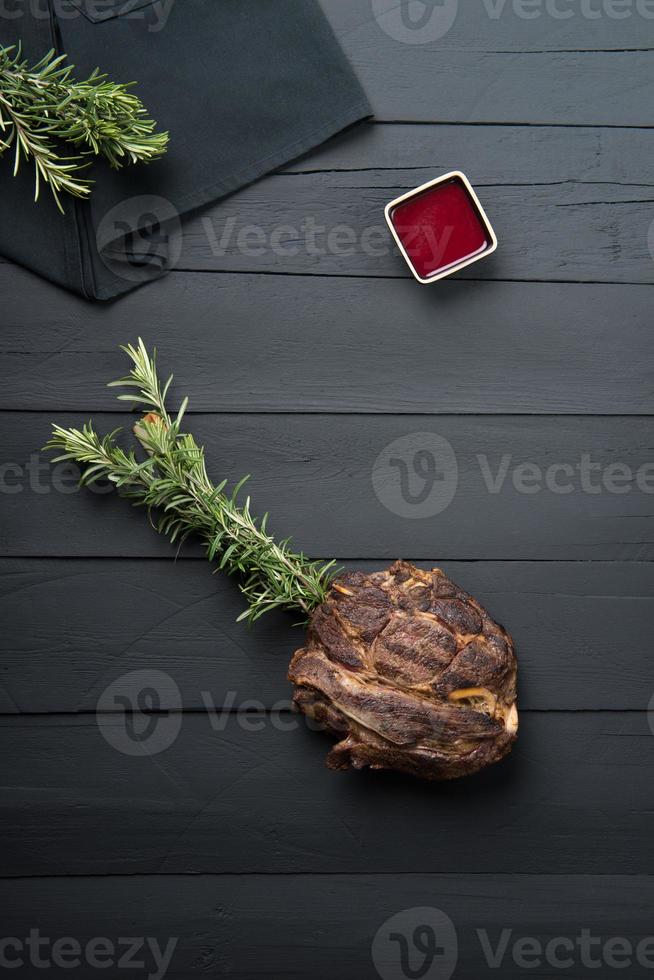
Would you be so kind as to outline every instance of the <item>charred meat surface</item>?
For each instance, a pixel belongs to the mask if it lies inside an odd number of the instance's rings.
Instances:
[[[512,639],[472,597],[456,586],[437,568],[428,573],[400,560],[385,571],[368,575],[356,571],[335,579],[326,600],[314,612],[309,625],[306,646],[296,652],[289,668],[289,678],[295,685],[294,704],[341,739],[328,755],[327,764],[332,769],[360,768],[393,769],[427,779],[444,780],[472,774],[506,756],[517,736],[518,720],[516,693],[517,666]]]

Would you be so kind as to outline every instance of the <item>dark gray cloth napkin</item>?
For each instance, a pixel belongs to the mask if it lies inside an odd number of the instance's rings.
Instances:
[[[101,159],[88,170],[96,183],[88,203],[62,196],[65,214],[58,213],[47,187],[42,187],[39,203],[33,203],[33,167],[24,162],[17,178],[11,176],[12,160],[0,160],[0,184],[3,202],[0,235],[1,254],[88,298],[109,299],[163,274],[175,265],[181,245],[180,218],[234,191],[309,150],[351,124],[371,114],[369,103],[316,0],[15,0],[14,15],[2,21],[0,38],[5,45],[21,41],[27,57],[36,61],[52,47],[67,54],[81,76],[98,67],[116,82],[137,81],[135,90],[160,128],[171,132],[168,154],[154,163],[113,170]]]

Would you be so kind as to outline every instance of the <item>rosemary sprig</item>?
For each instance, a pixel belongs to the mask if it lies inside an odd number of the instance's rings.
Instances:
[[[290,550],[289,539],[278,542],[266,531],[267,513],[260,522],[250,513],[250,497],[239,505],[238,498],[247,477],[241,480],[229,495],[225,491],[227,480],[215,486],[208,477],[203,447],[198,446],[191,434],[180,431],[188,401],[186,397],[175,417],[171,416],[166,407],[166,396],[172,381],[172,376],[162,385],[157,375],[156,353],[149,355],[141,338],[137,345],[122,347],[134,363],[129,375],[109,384],[137,389],[137,393],[118,395],[119,399],[139,406],[147,413],[134,427],[134,432],[148,457],[140,462],[133,451],[125,451],[114,441],[119,429],[101,438],[89,422],[80,430],[53,425],[53,435],[45,449],[64,452],[52,461],[74,460],[84,467],[80,483],[86,486],[101,478],[110,480],[125,497],[158,513],[155,527],[173,542],[182,542],[193,533],[203,539],[208,559],[218,561],[218,568],[240,576],[240,588],[248,602],[248,608],[238,619],[253,622],[266,612],[275,608],[300,609],[305,615],[322,602],[335,572],[335,562],[314,562]]]
[[[65,192],[82,199],[89,195],[93,183],[81,175],[89,155],[103,155],[115,169],[129,162],[148,162],[162,155],[167,149],[168,134],[155,132],[155,122],[149,118],[140,100],[129,91],[130,85],[112,83],[96,69],[85,81],[72,78],[73,66],[64,64],[66,56],[51,51],[30,69],[19,48],[0,46],[0,156],[14,146],[14,176],[18,171],[21,161],[32,159],[35,167],[35,201],[39,196],[41,181],[49,185],[58,207],[63,210],[59,194]],[[63,157],[59,154],[58,142],[71,143],[82,155]]]

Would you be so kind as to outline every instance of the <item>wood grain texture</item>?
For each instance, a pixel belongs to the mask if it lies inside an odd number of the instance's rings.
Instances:
[[[649,165],[654,137],[650,129],[560,126],[527,126],[454,123],[412,124],[386,124],[372,120],[328,141],[305,156],[279,169],[284,174],[340,174],[343,180],[348,173],[353,186],[365,179],[373,186],[384,186],[391,176],[415,186],[449,170],[462,168],[469,171],[477,185],[545,185],[568,182],[652,186],[652,174]]]
[[[549,16],[540,4],[541,16],[534,16],[533,4],[529,9],[530,20],[515,14],[513,4],[483,4],[484,0],[434,5],[434,17],[456,13],[453,25],[437,20],[425,29],[434,38],[426,43],[416,43],[416,32],[401,25],[396,17],[376,19],[371,3],[361,0],[346,10],[346,0],[324,0],[325,9],[372,103],[376,117],[381,120],[495,122],[538,124],[650,125],[654,84],[651,71],[652,20],[639,15],[631,3],[631,17],[614,18],[599,4],[600,16],[590,20],[576,8],[568,22]],[[503,12],[497,19],[487,14],[489,7]],[[385,9],[400,5],[378,4]]]
[[[95,307],[90,321],[88,303],[20,270],[0,265],[0,291],[5,297],[0,345],[0,408],[85,412],[116,409],[116,390],[105,387],[108,380],[124,375],[127,360],[118,347],[142,334],[149,346],[158,346],[162,372],[175,371],[174,395],[190,394],[193,410],[214,411],[505,413],[650,413],[654,373],[651,355],[651,290],[650,286],[442,282],[434,291],[409,281],[285,276],[172,274],[152,287],[139,290],[114,304]]]
[[[255,513],[271,512],[270,530],[282,537],[292,534],[296,547],[314,556],[391,559],[406,555],[425,560],[511,559],[532,560],[647,560],[652,557],[654,501],[650,418],[599,417],[406,416],[280,415],[193,415],[191,428],[205,449],[214,478],[253,473],[250,488]],[[118,499],[76,488],[76,471],[61,463],[53,470],[39,450],[49,433],[52,418],[69,426],[82,424],[82,415],[8,412],[4,426],[5,463],[2,472],[0,553],[5,556],[170,557],[172,548],[152,531],[144,515]],[[95,424],[101,433],[132,421],[129,415],[94,413]],[[432,483],[413,472],[424,451],[435,465]],[[409,497],[425,491],[431,516],[420,516]],[[380,498],[373,489],[373,470],[380,479]],[[447,489],[456,490],[449,507]],[[404,488],[400,459],[407,470]],[[584,482],[582,468],[593,468]],[[569,466],[568,475],[552,467]],[[431,446],[434,436],[446,441]]]
[[[291,652],[302,643],[302,633],[286,615],[266,616],[251,630],[235,622],[244,605],[234,582],[211,572],[205,561],[6,559],[0,562],[0,618],[4,623],[3,679],[0,685],[0,712],[93,712],[105,688],[130,670],[161,670],[173,677],[185,709],[203,709],[205,694],[213,705],[238,710],[243,702],[255,700],[266,709],[289,704],[290,688],[285,673]],[[654,565],[646,563],[604,563],[446,562],[443,570],[486,605],[493,616],[510,628],[516,644],[520,666],[520,706],[524,709],[552,710],[645,709],[654,685],[654,661],[644,653],[643,642],[654,616]],[[358,562],[346,566],[370,572],[380,563]],[[179,706],[162,690],[161,709]]]
[[[654,758],[654,742],[645,713],[522,713],[520,738],[509,760],[473,778],[446,784],[432,784],[384,773],[335,773],[325,769],[324,758],[333,739],[306,728],[302,718],[284,713],[239,715],[193,714],[148,717],[153,733],[136,743],[130,732],[144,732],[144,716],[101,715],[102,734],[93,716],[1,717],[3,751],[1,801],[5,875],[269,872],[447,872],[458,873],[653,874],[654,866],[651,819],[654,793],[650,776]],[[131,751],[164,750],[146,757],[124,754],[126,746]]]
[[[527,935],[544,945],[563,935],[574,942],[584,928],[603,942],[593,946],[592,961],[602,961],[601,949],[612,936],[625,937],[635,946],[652,933],[650,913],[654,887],[651,877],[548,875],[415,875],[327,875],[179,876],[21,880],[0,882],[6,935],[25,937],[37,923],[42,935],[54,938],[72,936],[84,945],[95,936],[108,936],[117,948],[121,937],[140,935],[156,938],[160,949],[165,950],[171,937],[178,938],[166,976],[171,980],[220,975],[254,978],[291,977],[333,980],[334,976],[379,980],[372,958],[372,940],[388,919],[403,909],[438,908],[452,921],[458,940],[456,980],[476,980],[498,976],[498,967],[492,969],[479,934],[480,930],[495,951],[505,929],[512,933],[500,966],[502,978],[523,978],[526,970],[514,956],[515,943]],[[107,965],[101,976],[113,980],[125,977],[125,967]],[[582,966],[577,948],[575,976],[593,975],[593,969]],[[646,977],[651,971],[634,963],[628,977]],[[52,967],[48,976],[71,976],[71,971]],[[554,951],[561,961],[567,960],[565,948]],[[421,923],[419,914],[408,922]]]
[[[654,191],[650,183],[639,184],[585,181],[572,168],[564,180],[535,183],[527,169],[517,183],[488,184],[479,182],[474,154],[459,154],[459,164],[432,167],[429,173],[384,171],[380,174],[332,172],[328,174],[304,173],[275,175],[220,203],[184,223],[179,268],[187,270],[282,273],[410,278],[412,274],[393,243],[384,218],[384,205],[404,192],[450,169],[463,169],[474,183],[501,245],[494,255],[460,272],[459,280],[489,280],[631,283],[651,283],[654,275],[654,259],[648,237],[654,217]],[[438,129],[439,141],[447,142],[447,132]],[[629,139],[625,139],[623,152],[629,153]]]

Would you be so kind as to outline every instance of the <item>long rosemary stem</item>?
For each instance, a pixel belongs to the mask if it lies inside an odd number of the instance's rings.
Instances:
[[[123,347],[134,364],[129,374],[110,385],[137,388],[138,394],[123,394],[118,398],[141,406],[147,412],[134,427],[135,435],[148,456],[140,462],[132,451],[126,453],[115,441],[118,430],[100,438],[89,422],[80,430],[54,425],[52,437],[46,448],[64,452],[53,461],[74,460],[84,467],[80,483],[87,485],[99,479],[108,479],[125,496],[157,513],[156,528],[173,542],[183,542],[190,534],[198,535],[205,545],[207,557],[218,562],[218,568],[240,577],[240,588],[248,601],[248,609],[238,618],[253,621],[273,608],[300,609],[306,615],[323,600],[335,571],[333,561],[325,563],[310,561],[302,554],[291,551],[288,539],[278,542],[266,531],[267,515],[259,522],[250,512],[250,497],[239,505],[238,498],[247,477],[239,482],[231,494],[225,493],[226,481],[214,486],[207,473],[204,450],[189,433],[182,433],[180,429],[188,401],[184,400],[176,416],[172,418],[166,407],[166,396],[173,376],[162,386],[157,374],[156,353],[150,356],[140,338],[138,344]]]

